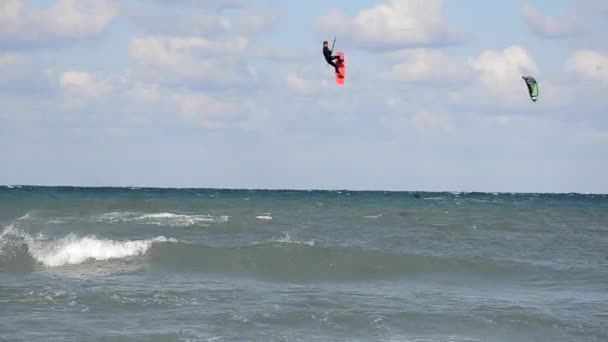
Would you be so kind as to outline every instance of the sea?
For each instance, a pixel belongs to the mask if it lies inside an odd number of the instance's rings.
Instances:
[[[0,341],[439,341],[608,341],[608,195],[580,194],[532,194],[444,192],[318,191],[57,187],[0,186]]]

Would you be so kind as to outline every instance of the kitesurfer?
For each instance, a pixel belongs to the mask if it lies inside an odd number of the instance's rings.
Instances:
[[[328,47],[328,41],[324,41],[323,44],[323,54],[327,63],[335,68],[335,72],[338,77],[339,78],[343,78],[343,75],[340,73],[338,65],[337,65],[332,61],[340,58],[340,56],[331,56],[332,52]]]

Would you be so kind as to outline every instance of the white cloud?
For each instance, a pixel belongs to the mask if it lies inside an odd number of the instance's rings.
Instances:
[[[163,4],[180,5],[206,6],[214,7],[227,8],[236,8],[244,6],[247,0],[155,0],[155,1]]]
[[[470,67],[479,74],[478,76],[484,85],[489,87],[498,86],[506,82],[514,80],[520,81],[522,75],[529,74],[536,74],[538,71],[538,67],[530,55],[524,48],[517,46],[513,46],[507,48],[502,51],[488,50],[484,51],[477,57],[469,59]]]
[[[62,71],[48,70],[47,72],[49,79],[54,82],[54,86],[58,88],[57,97],[53,99],[54,105],[62,111],[67,111],[71,112],[78,111],[93,103],[102,103],[106,104],[115,99],[112,95],[115,90],[122,85],[116,75],[104,74],[96,74],[86,71],[76,70]]]
[[[305,78],[299,74],[295,73],[290,73],[285,77],[288,87],[296,93],[306,95],[314,93],[320,88],[322,82],[315,82],[309,79]]]
[[[48,44],[48,40],[64,40],[85,38],[99,34],[107,28],[110,23],[119,13],[119,8],[115,3],[107,0],[56,0],[51,6],[44,8],[29,5],[24,0],[3,0],[0,4],[0,44],[19,45]]]
[[[233,29],[234,25],[231,19],[224,15],[204,13],[199,13],[184,15],[172,14],[164,12],[156,14],[156,13],[132,11],[130,15],[131,19],[137,24],[147,30],[156,34],[171,35],[204,35],[225,33]]]
[[[224,14],[212,11],[205,7],[186,12],[182,10],[174,10],[170,7],[164,8],[162,12],[143,7],[130,7],[128,17],[141,27],[154,34],[185,36],[222,35],[236,34],[246,36],[251,36],[275,30],[287,14],[278,7],[268,7],[257,9],[246,7]]]
[[[454,123],[449,115],[434,113],[423,112],[414,115],[411,120],[411,124],[418,133],[423,136],[432,137],[444,136],[453,133],[455,130]]]
[[[239,65],[235,59],[245,51],[248,45],[248,39],[244,37],[235,37],[213,40],[201,37],[150,36],[146,37],[133,38],[130,47],[130,55],[137,65],[159,73],[160,78],[170,77],[184,79],[212,81],[241,83],[255,79],[255,70],[248,66]]]
[[[572,15],[561,17],[551,17],[544,14],[534,6],[527,4],[522,8],[522,16],[531,31],[540,36],[547,38],[561,38],[579,34],[582,32],[582,28],[576,16]]]
[[[283,49],[279,48],[260,45],[256,45],[254,46],[250,46],[247,52],[247,59],[251,60],[255,58],[260,59],[275,61],[280,63],[306,60],[310,60],[311,55],[306,51],[290,49]],[[315,54],[314,57],[318,57]]]
[[[181,36],[177,37],[167,36],[150,36],[146,37],[134,38],[131,43],[131,50],[132,56],[145,58],[150,57],[154,59],[162,60],[171,59],[169,57],[174,57],[187,55],[194,57],[220,56],[225,55],[226,51],[233,53],[242,53],[248,47],[248,39],[244,37],[233,37],[226,39],[217,39],[213,40],[202,37],[192,36]],[[151,54],[146,54],[147,50],[150,50]]]
[[[577,78],[589,81],[602,83],[608,85],[608,54],[590,50],[583,50],[581,51],[577,51],[572,54],[566,64],[565,69]]]
[[[500,50],[486,50],[468,59],[467,63],[462,66],[463,73],[469,73],[462,87],[453,87],[442,90],[438,99],[438,89],[425,88],[416,90],[421,93],[415,97],[424,101],[418,104],[422,106],[448,106],[453,110],[483,112],[493,115],[499,115],[505,112],[525,110],[538,107],[549,108],[555,108],[564,104],[568,97],[560,98],[560,92],[564,91],[564,87],[556,87],[553,82],[549,87],[549,81],[543,78],[536,63],[527,50],[519,46],[513,46]],[[531,103],[525,83],[521,77],[526,75],[534,76],[539,82],[541,91],[541,99],[536,103]],[[431,93],[435,96],[426,96]]]
[[[517,46],[511,46],[501,51],[487,50],[481,53],[478,57],[470,58],[469,61],[470,68],[474,71],[474,75],[477,80],[477,88],[473,90],[474,96],[481,100],[486,97],[489,97],[489,101],[509,102],[513,104],[521,104],[529,100],[523,95],[525,87],[521,77],[527,75],[538,76],[539,70],[535,62],[528,52],[524,48]]]
[[[285,16],[286,14],[278,8],[274,8],[268,7],[257,13],[251,10],[242,10],[240,18],[240,22],[238,26],[238,30],[243,33],[252,34],[256,34],[263,33],[275,30],[279,25],[281,21]]]
[[[0,53],[0,86],[7,85],[9,86],[23,75],[30,61],[25,57],[21,55],[17,54],[4,54]]]
[[[444,14],[444,5],[442,0],[389,0],[372,8],[362,10],[352,19],[339,10],[334,10],[319,19],[318,26],[319,31],[335,33],[341,39],[347,39],[364,48],[395,49],[409,47],[432,46],[443,45],[461,41],[463,35],[461,31],[449,24]]]
[[[269,121],[270,113],[262,108],[254,100],[246,100],[234,98],[219,98],[203,93],[174,93],[170,97],[178,107],[182,118],[186,121],[196,125],[203,129],[214,130],[228,128],[236,128],[244,130],[254,130],[263,129]]]
[[[88,99],[102,96],[112,91],[112,85],[107,81],[94,76],[87,72],[81,71],[68,71],[61,74],[58,81],[61,88],[70,93],[75,94]]]
[[[136,83],[131,85],[127,91],[127,95],[137,102],[148,103],[154,103],[159,101],[162,97],[162,93],[159,84],[153,83]]]
[[[431,83],[431,84],[444,83],[449,83],[463,81],[470,77],[471,70],[468,67],[465,61],[460,61],[444,52],[439,50],[425,49],[416,49],[399,52],[391,55],[392,59],[398,60],[397,64],[393,65],[386,77],[389,79],[408,82]]]
[[[48,78],[40,62],[35,59],[32,55],[24,53],[4,53],[0,51],[0,92],[11,93],[16,95],[20,94],[24,96],[35,96],[41,92],[49,91],[55,87],[54,79]]]
[[[603,130],[591,127],[583,127],[585,128],[580,128],[575,131],[574,136],[575,141],[579,143],[584,144],[595,145],[600,144],[608,146],[608,130]]]
[[[223,127],[226,121],[233,119],[239,115],[239,107],[234,103],[219,101],[210,96],[203,94],[177,94],[172,97],[180,109],[181,115],[187,120],[195,123],[206,129],[215,129]]]
[[[8,70],[13,67],[17,65],[19,65],[23,63],[23,58],[16,54],[0,54],[0,68],[7,68],[4,70]]]
[[[439,138],[444,139],[448,135],[453,135],[457,130],[455,123],[451,115],[444,112],[423,110],[416,112],[410,116],[396,115],[383,119],[385,126],[399,137],[408,137],[407,139],[414,137],[432,139]]]
[[[606,91],[608,84],[608,54],[598,51],[586,50],[576,51],[570,55],[562,70],[555,70],[543,73],[529,52],[520,46],[513,46],[502,50],[488,50],[475,57],[470,58],[468,67],[471,71],[474,81],[473,86],[447,91],[447,98],[449,102],[465,108],[492,109],[495,115],[499,115],[505,111],[534,109],[534,112],[538,113],[550,110],[557,113],[567,113],[578,112],[582,105],[588,113],[599,112],[606,107],[607,97],[603,95]],[[521,76],[530,75],[535,77],[539,83],[540,91],[540,97],[538,102],[532,103],[529,98],[526,86]]]
[[[254,131],[265,130],[272,126],[271,112],[265,109],[262,99],[244,93],[227,91],[220,89],[215,91],[187,90],[164,86],[158,83],[148,83],[135,79],[130,79],[124,89],[125,96],[122,101],[136,109],[132,112],[139,113],[144,111],[146,117],[155,117],[154,121],[174,125],[178,123],[185,124],[205,130],[214,130],[235,129],[247,131]]]

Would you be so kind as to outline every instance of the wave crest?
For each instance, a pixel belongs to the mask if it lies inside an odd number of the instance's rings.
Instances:
[[[153,243],[173,241],[162,236],[147,240],[123,241],[118,241],[106,239],[101,239],[94,236],[78,237],[74,234],[71,234],[59,240],[50,242],[42,241],[36,241],[30,246],[30,253],[34,259],[48,267],[54,267],[68,265],[79,264],[91,259],[99,261],[104,260],[130,257],[142,255],[146,253]]]
[[[99,238],[93,235],[81,237],[71,234],[56,240],[49,240],[42,234],[32,235],[24,231],[12,223],[4,229],[0,235],[0,264],[17,262],[22,265],[26,258],[31,263],[37,262],[48,267],[52,267],[79,264],[89,260],[96,260],[100,261],[112,259],[119,259],[143,255],[148,251],[153,244],[165,242],[177,242],[177,240],[161,236],[151,239],[144,240],[122,241]]]
[[[207,226],[213,223],[223,223],[228,222],[229,216],[225,215],[221,216],[203,215],[198,215],[178,214],[166,212],[162,213],[156,213],[150,214],[130,212],[112,212],[110,213],[102,214],[95,217],[94,220],[98,222],[114,224],[119,223],[131,222],[141,224],[162,225],[182,227],[195,226]]]

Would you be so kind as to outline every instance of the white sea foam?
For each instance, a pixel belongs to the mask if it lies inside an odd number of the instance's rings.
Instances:
[[[282,237],[274,240],[275,243],[288,244],[292,244],[310,246],[314,246],[315,244],[314,240],[307,241],[299,241],[295,240],[290,237],[289,233],[284,233],[286,234]]]
[[[228,222],[229,216],[225,215],[221,216],[177,214],[167,212],[159,213],[146,213],[124,212],[112,212],[96,216],[94,219],[99,222],[110,223],[114,223],[133,222],[141,224],[161,225],[178,226],[182,227],[193,226],[207,226],[213,223],[219,223]]]
[[[266,214],[256,216],[257,219],[264,220],[273,220],[273,218],[270,213],[264,213]]]
[[[6,235],[8,235],[14,232],[15,228],[15,225],[12,223],[7,226],[5,226],[1,234],[0,233],[0,238],[2,238]]]
[[[18,218],[17,220],[26,220],[30,218],[30,212],[27,212],[26,214]]]
[[[30,218],[30,212],[27,212],[26,214],[14,220],[14,221],[3,228],[2,233],[0,233],[0,238],[2,238],[7,235],[12,235],[16,234],[21,231],[17,228],[21,228],[22,221],[26,220]]]
[[[381,215],[383,214],[379,214],[377,215],[370,215],[364,216],[364,218],[373,219],[377,219],[383,216]]]
[[[29,215],[29,213],[24,216],[20,218],[17,219],[11,223],[4,227],[3,231],[0,235],[0,241],[1,241],[6,237],[10,235],[13,236],[26,240],[31,239],[31,236],[20,229],[21,225],[21,221],[24,220],[24,217]],[[40,237],[43,234],[39,234]]]
[[[153,239],[126,241],[119,241],[100,238],[93,236],[78,237],[74,234],[70,234],[58,240],[50,240],[41,233],[32,235],[19,228],[14,224],[10,224],[4,228],[0,236],[0,252],[8,242],[9,245],[18,241],[27,244],[29,253],[35,260],[48,267],[52,267],[68,265],[79,264],[88,260],[103,260],[124,258],[136,256],[145,254],[153,244],[164,242],[177,242],[177,240],[160,236]]]
[[[5,253],[5,249],[8,243],[8,242],[5,238],[5,236],[9,235],[14,233],[15,229],[15,225],[11,223],[7,226],[5,226],[0,234],[0,255],[4,254]]]
[[[154,243],[167,242],[177,242],[173,239],[168,239],[162,236],[146,240],[120,241],[98,238],[94,236],[79,237],[73,234],[69,235],[61,239],[54,241],[41,241],[35,238],[28,243],[30,253],[34,259],[48,267],[54,267],[68,265],[79,264],[89,260],[105,260],[131,257],[145,254]]]

